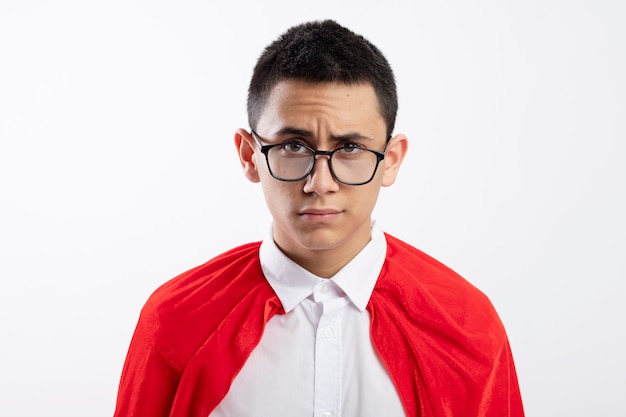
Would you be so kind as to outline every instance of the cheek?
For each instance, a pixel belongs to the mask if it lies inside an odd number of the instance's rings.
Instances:
[[[354,203],[358,200],[359,203],[355,205],[358,211],[363,212],[368,212],[372,210],[375,205],[378,198],[380,187],[377,177],[372,182],[364,186],[359,186],[367,188],[360,190],[358,196],[353,199]]]
[[[273,214],[290,211],[295,206],[296,202],[295,200],[298,192],[298,187],[302,187],[297,183],[289,183],[276,180],[267,173],[267,175],[263,175],[261,182],[262,187],[267,206]]]

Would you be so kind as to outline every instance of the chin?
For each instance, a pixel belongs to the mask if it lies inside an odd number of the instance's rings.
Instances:
[[[345,240],[337,236],[333,236],[329,233],[321,233],[317,232],[307,234],[298,238],[298,242],[301,247],[308,250],[315,251],[333,250],[341,246],[341,242]]]
[[[313,251],[321,251],[340,250],[348,247],[359,246],[359,236],[354,229],[346,230],[334,230],[331,228],[319,227],[300,232],[296,238],[298,243],[302,248]],[[369,241],[369,235],[363,238],[363,245]]]

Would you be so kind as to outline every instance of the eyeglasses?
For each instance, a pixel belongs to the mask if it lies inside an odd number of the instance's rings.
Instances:
[[[362,147],[356,144],[345,145],[330,151],[322,151],[316,150],[299,141],[289,141],[277,144],[263,145],[257,133],[252,130],[252,135],[255,139],[261,151],[265,156],[269,172],[275,179],[288,182],[294,182],[299,181],[309,176],[313,169],[318,156],[327,156],[330,171],[334,179],[341,183],[354,186],[367,184],[373,179],[379,164],[385,158],[385,153]]]

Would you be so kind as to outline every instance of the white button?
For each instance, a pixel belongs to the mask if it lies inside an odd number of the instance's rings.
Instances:
[[[327,327],[328,328],[323,329],[322,334],[323,332],[324,337],[327,337],[325,338],[330,339],[333,335],[333,331],[332,329]]]
[[[329,286],[330,285],[326,284],[322,286],[321,285],[320,292],[323,294],[327,294],[329,291]]]
[[[333,414],[331,412],[327,411],[326,411],[321,414],[321,417],[332,417]]]

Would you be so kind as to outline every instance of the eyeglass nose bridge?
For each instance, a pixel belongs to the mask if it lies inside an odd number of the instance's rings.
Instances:
[[[310,177],[312,174],[316,164],[318,156],[324,156],[328,157],[328,168],[331,174],[332,178],[336,181],[341,182],[336,176],[332,166],[332,157],[335,151],[334,150],[330,151],[318,150],[310,149],[312,154],[313,160],[307,173],[304,178]]]
[[[333,151],[314,150],[312,150],[312,152],[315,160],[316,158],[317,160],[317,156],[328,156],[329,158],[329,160],[334,152],[335,151]]]

